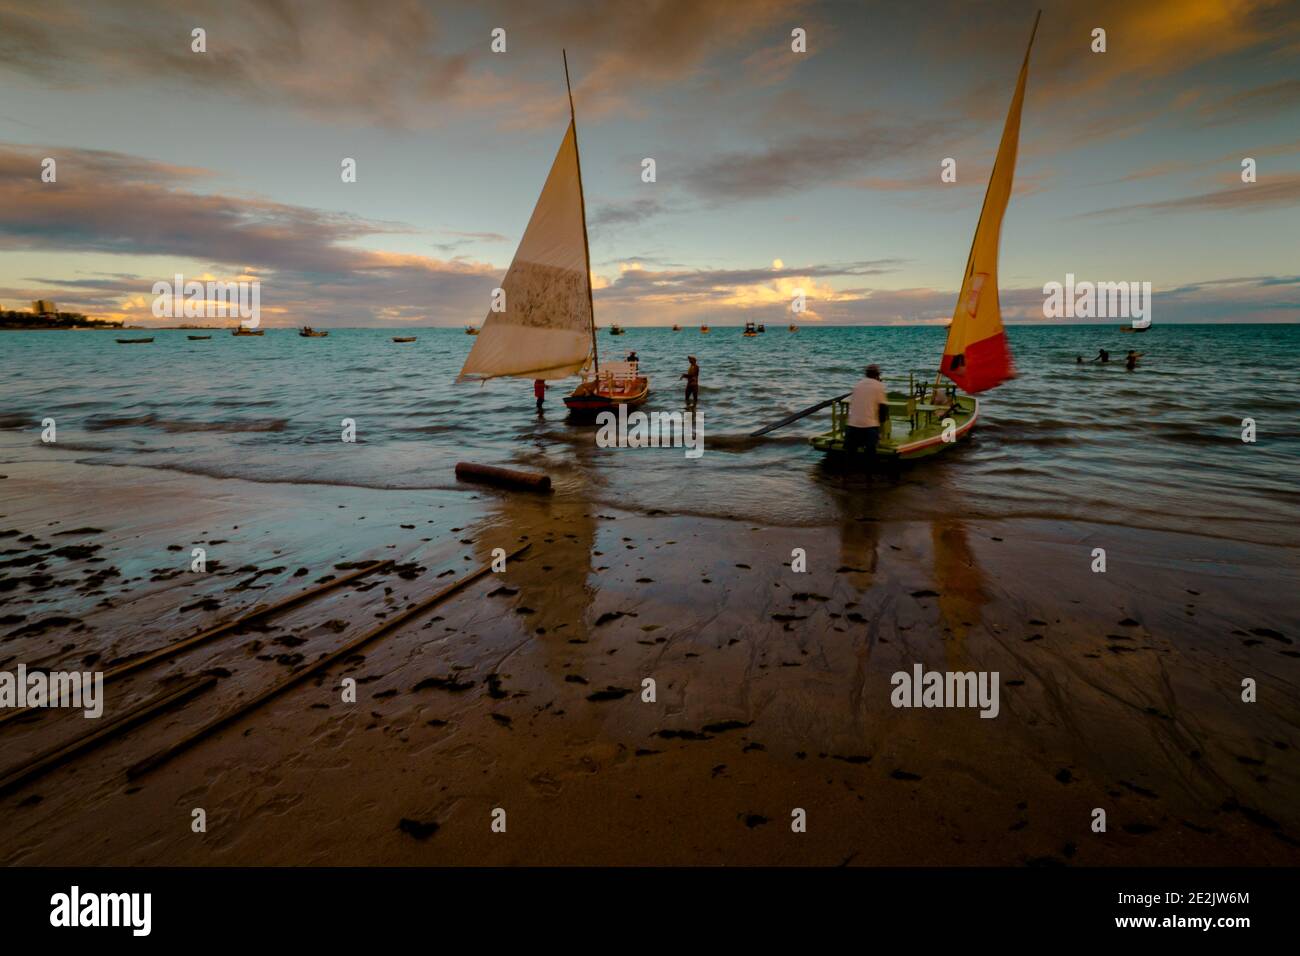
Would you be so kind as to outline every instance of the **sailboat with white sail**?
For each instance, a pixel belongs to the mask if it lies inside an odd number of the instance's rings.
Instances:
[[[601,363],[597,343],[585,209],[575,115],[565,53],[565,79],[569,91],[570,121],[535,207],[502,285],[504,309],[489,311],[456,381],[514,377],[538,380],[557,380],[580,374],[583,380],[565,401],[571,412],[589,414],[622,404],[638,405],[649,396],[649,381],[632,362]]]
[[[997,276],[1001,224],[1012,190],[1018,147],[1020,122],[1033,41],[1041,13],[1036,18],[1004,126],[938,372],[934,382],[910,373],[906,390],[888,390],[889,418],[882,425],[876,456],[901,460],[925,457],[945,450],[970,434],[978,418],[979,403],[974,394],[989,390],[1016,375],[1001,317]],[[841,398],[833,401],[831,431],[811,438],[813,446],[825,452],[842,452],[848,406]]]

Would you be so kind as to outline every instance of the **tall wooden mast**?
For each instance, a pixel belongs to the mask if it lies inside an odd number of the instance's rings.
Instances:
[[[567,59],[567,50],[562,50],[571,116],[571,124],[573,128],[575,156],[577,171],[584,246],[587,286],[594,369],[599,374],[599,363],[597,338],[594,315],[594,304],[592,294],[590,257],[585,209],[585,199],[582,182],[581,166],[575,115]]]

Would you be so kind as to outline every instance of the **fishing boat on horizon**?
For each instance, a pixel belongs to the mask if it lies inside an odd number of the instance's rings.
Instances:
[[[1130,326],[1121,326],[1119,330],[1122,333],[1140,333],[1148,331],[1151,325],[1151,319],[1149,316],[1142,319],[1133,319]]]
[[[502,284],[507,309],[489,312],[456,381],[512,377],[546,381],[581,375],[581,382],[563,401],[572,414],[590,414],[624,405],[641,405],[649,395],[649,381],[636,362],[600,362],[591,283],[591,267],[575,115],[566,55],[564,61],[571,119],[529,221]],[[622,329],[614,325],[610,334],[622,334]]]
[[[1012,192],[1022,108],[1033,41],[1042,12],[1038,12],[1034,24],[1008,112],[946,340],[938,374],[931,384],[926,373],[909,372],[905,389],[901,388],[901,377],[884,376],[895,388],[886,390],[888,415],[881,423],[876,457],[907,461],[936,454],[956,445],[970,434],[979,416],[979,401],[973,394],[993,388],[1016,375],[1000,312],[997,275],[1001,223]],[[828,454],[845,454],[844,442],[848,413],[847,394],[823,402],[755,432],[753,436],[764,434],[829,405],[832,409],[832,429],[809,439],[813,447]]]
[[[673,324],[671,331],[676,332],[681,331],[681,326],[677,324]]]
[[[794,333],[798,331],[798,326],[792,323],[788,327],[788,332]]]
[[[209,340],[213,337],[210,335],[188,335],[187,339],[191,341]]]
[[[701,334],[709,334],[711,328],[707,325],[701,325],[700,330]]]
[[[237,337],[252,336],[264,336],[264,330],[260,329],[251,329],[240,326],[232,329],[232,335]]]
[[[758,334],[755,323],[751,321],[747,321],[742,332],[743,337],[753,337]]]
[[[116,339],[117,344],[148,344],[154,342],[154,337],[148,337],[146,338],[120,338]]]
[[[611,335],[621,335],[625,334],[625,330],[621,327],[615,324],[610,326],[609,333]]]
[[[465,334],[472,336],[477,336],[479,333],[479,329],[472,325],[467,325],[465,328]]]
[[[408,337],[393,337],[392,340],[395,343],[406,343],[415,342],[418,338],[414,336],[410,336]]]
[[[327,337],[329,333],[323,330],[316,330],[309,326],[305,326],[300,329],[298,333],[300,337],[313,338]]]
[[[758,334],[764,334],[766,331],[765,325],[762,323],[758,323],[756,330]]]

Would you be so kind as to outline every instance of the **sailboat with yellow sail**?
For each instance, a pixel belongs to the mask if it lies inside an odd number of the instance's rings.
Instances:
[[[583,380],[564,402],[574,413],[592,413],[622,404],[635,405],[646,401],[650,384],[634,362],[600,363],[594,316],[584,198],[572,92],[569,88],[570,122],[502,286],[504,308],[488,312],[456,381],[517,377],[535,380],[555,380],[581,374]],[[565,54],[566,88],[570,82]]]
[[[1041,11],[1035,21],[1004,126],[999,148],[992,170],[939,369],[933,383],[910,373],[906,391],[888,390],[889,418],[882,426],[876,455],[904,461],[929,456],[947,449],[970,434],[979,415],[979,401],[973,395],[990,389],[1015,376],[1015,369],[1001,319],[997,275],[1001,224],[1012,190],[1030,54]],[[813,446],[825,452],[842,452],[847,406],[843,396],[824,404],[832,404],[832,431],[811,438]]]

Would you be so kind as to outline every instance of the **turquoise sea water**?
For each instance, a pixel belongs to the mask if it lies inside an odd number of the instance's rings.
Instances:
[[[1297,467],[1300,463],[1300,326],[1159,326],[1137,336],[1110,326],[1012,327],[1009,332],[1019,376],[985,395],[974,439],[937,458],[907,467],[895,478],[869,481],[825,465],[805,439],[830,424],[824,412],[756,441],[744,437],[754,428],[851,387],[864,363],[874,360],[889,376],[935,366],[945,334],[939,327],[774,329],[748,340],[733,326],[711,331],[630,328],[621,338],[600,333],[601,354],[614,358],[636,348],[653,385],[648,410],[679,410],[687,354],[700,359],[706,453],[692,461],[678,449],[600,449],[592,426],[566,423],[561,397],[572,384],[555,382],[543,418],[535,415],[531,382],[511,380],[457,385],[453,380],[474,340],[459,330],[333,330],[326,339],[302,339],[292,330],[273,329],[261,338],[236,338],[218,329],[210,341],[189,342],[183,330],[156,331],[153,345],[118,346],[113,332],[0,332],[0,462],[65,458],[106,466],[126,464],[220,477],[402,489],[455,487],[454,462],[473,460],[548,471],[560,494],[633,510],[704,514],[786,524],[823,524],[851,518],[1022,516],[1075,518],[1293,545],[1300,541]],[[42,445],[39,422],[50,416],[57,422],[57,444]],[[1091,358],[1103,346],[1113,354],[1109,365],[1075,365],[1075,355]],[[1136,372],[1126,372],[1122,355],[1131,347],[1146,353]],[[339,441],[344,417],[357,421],[358,443]],[[1241,442],[1243,418],[1257,421],[1258,442]],[[416,343],[394,344],[394,334],[417,334]]]

